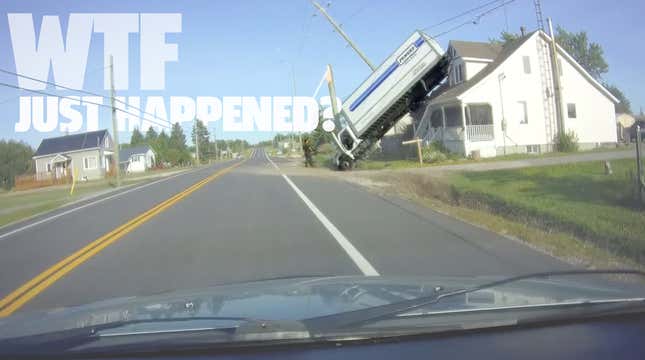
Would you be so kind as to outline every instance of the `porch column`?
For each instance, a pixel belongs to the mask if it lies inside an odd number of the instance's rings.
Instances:
[[[468,143],[468,132],[466,118],[466,111],[468,111],[463,103],[460,103],[460,106],[462,114],[462,122],[464,138],[463,142],[464,146],[464,153],[467,157],[468,153],[467,145]]]
[[[445,116],[445,109],[443,105],[441,106],[442,122],[442,128],[441,133],[442,143],[443,143],[445,136],[445,129],[446,125]]]

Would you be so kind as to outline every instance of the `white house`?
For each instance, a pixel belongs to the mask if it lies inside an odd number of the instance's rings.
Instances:
[[[127,173],[142,172],[154,167],[156,155],[149,145],[142,145],[140,146],[132,147],[120,150],[119,153],[119,159],[121,166]]]
[[[466,155],[478,152],[483,158],[512,153],[536,153],[554,151],[554,139],[558,131],[550,56],[550,37],[542,31],[535,31],[503,46],[477,42],[451,41],[447,50],[452,59],[449,75],[445,82],[430,94],[430,100],[420,121],[415,135],[424,138],[427,142],[441,141],[452,151]],[[617,143],[615,105],[619,101],[581,67],[571,56],[558,46],[557,53],[557,63],[561,86],[561,105],[563,117],[563,126],[566,132],[573,131],[577,135],[581,149]]]
[[[94,131],[43,139],[33,157],[35,163],[36,175],[38,179],[55,178],[62,178],[76,176],[82,180],[102,179],[110,169],[112,161],[112,138],[107,130]]]

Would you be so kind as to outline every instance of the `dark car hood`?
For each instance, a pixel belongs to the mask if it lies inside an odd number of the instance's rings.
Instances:
[[[480,285],[500,278],[491,277],[470,277],[466,278],[448,277],[373,277],[338,276],[330,277],[292,278],[268,280],[217,286],[202,289],[173,291],[149,296],[136,296],[110,299],[85,305],[33,312],[23,312],[0,320],[0,339],[61,330],[91,326],[120,321],[198,317],[239,317],[270,320],[299,320],[366,308],[434,294],[437,291],[448,291]],[[576,299],[593,299],[614,298],[622,296],[623,292],[606,286],[549,280],[525,280],[499,288],[482,290],[454,301],[446,301],[439,305],[444,309],[511,306],[529,304],[552,303]]]

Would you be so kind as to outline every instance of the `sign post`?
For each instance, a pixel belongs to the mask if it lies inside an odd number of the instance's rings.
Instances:
[[[411,144],[416,143],[417,147],[417,154],[419,162],[422,166],[423,162],[423,161],[421,145],[422,140],[420,138],[416,138],[414,139],[402,142],[402,145],[407,145]]]

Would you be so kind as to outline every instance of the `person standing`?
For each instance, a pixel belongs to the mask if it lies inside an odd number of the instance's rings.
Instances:
[[[303,141],[303,145],[302,147],[304,152],[305,158],[305,167],[314,167],[313,158],[313,147],[309,138],[305,137]]]

